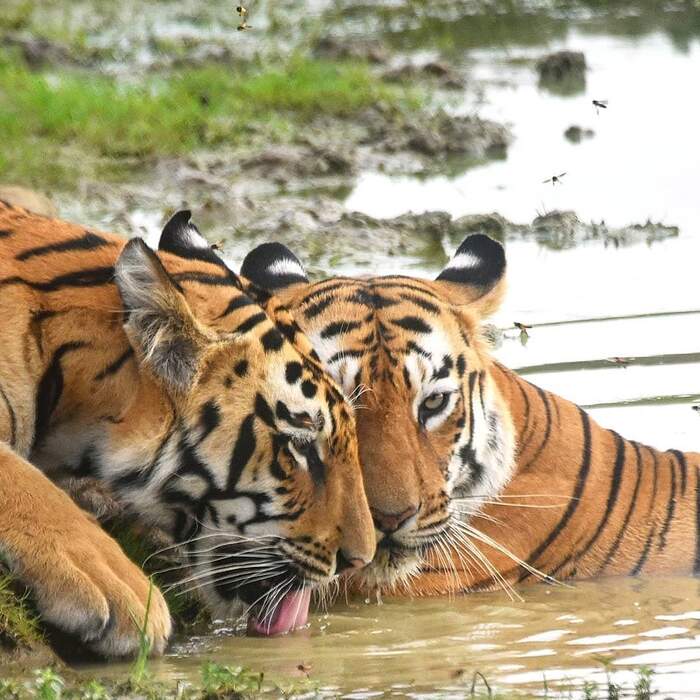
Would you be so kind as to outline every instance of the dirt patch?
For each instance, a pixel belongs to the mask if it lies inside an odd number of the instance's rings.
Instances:
[[[376,39],[348,38],[326,36],[319,39],[313,47],[313,53],[315,57],[330,60],[355,60],[366,61],[373,64],[386,64],[392,55],[389,49],[383,42]]]
[[[19,206],[42,216],[53,217],[57,216],[57,209],[51,200],[43,193],[34,191],[24,187],[12,185],[0,185],[0,199],[15,206]]]
[[[570,125],[564,133],[565,138],[572,143],[577,144],[584,140],[592,138],[595,134],[594,130],[576,125]]]
[[[559,51],[542,57],[535,65],[539,76],[539,86],[555,94],[568,95],[578,94],[584,91],[586,86],[586,74],[587,66],[585,57],[582,52],[568,51]]]
[[[462,74],[447,62],[435,60],[421,64],[407,63],[394,67],[382,73],[382,78],[389,82],[397,82],[408,83],[417,80],[433,80],[437,87],[450,90],[463,90],[466,86],[466,80]]]

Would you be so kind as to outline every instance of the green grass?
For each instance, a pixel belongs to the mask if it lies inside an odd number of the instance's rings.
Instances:
[[[270,681],[261,673],[242,667],[225,666],[209,662],[202,665],[200,682],[196,684],[183,682],[165,683],[147,679],[138,686],[131,682],[101,682],[68,672],[62,675],[50,668],[35,670],[28,680],[0,680],[0,700],[106,700],[110,698],[139,698],[147,700],[236,700],[261,697],[318,697],[319,684],[308,679],[288,679],[284,681]],[[625,688],[588,682],[577,688],[573,686],[558,690],[544,688],[544,696],[553,700],[617,700],[622,697],[638,700],[649,700],[658,693],[651,686],[651,671],[642,667],[638,672],[638,680],[635,686]],[[466,681],[462,688],[462,696],[474,700],[522,700],[533,697],[542,697],[542,693],[523,693],[516,690],[503,692],[493,689],[483,674],[477,672],[472,680]]]
[[[132,621],[138,630],[139,638],[139,649],[131,673],[130,678],[131,682],[135,685],[141,684],[148,676],[148,660],[152,646],[152,641],[148,635],[147,631],[152,602],[152,597],[154,585],[152,579],[149,579],[149,588],[143,621],[140,621],[132,611],[131,613]]]
[[[0,646],[4,645],[14,647],[22,646],[29,648],[41,640],[42,636],[36,618],[29,610],[25,604],[24,598],[18,596],[12,587],[12,578],[8,576],[0,576]]]
[[[236,71],[222,65],[211,65],[127,84],[106,76],[66,70],[53,74],[31,72],[13,53],[0,51],[0,133],[4,134],[0,154],[0,169],[6,181],[58,181],[85,170],[84,157],[115,159],[129,158],[141,161],[155,156],[184,154],[200,148],[244,145],[254,139],[282,141],[303,135],[305,123],[315,116],[351,117],[372,104],[415,106],[421,102],[415,93],[381,82],[364,63],[335,63],[294,56],[282,65]]]

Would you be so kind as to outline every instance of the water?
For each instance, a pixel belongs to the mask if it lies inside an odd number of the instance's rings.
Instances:
[[[219,635],[200,640],[198,653],[192,654],[192,640],[151,666],[157,678],[196,681],[203,658],[226,664],[246,663],[272,677],[283,675],[302,678],[307,674],[328,694],[364,698],[377,696],[436,698],[467,697],[476,669],[501,691],[512,689],[541,695],[545,679],[550,689],[575,687],[583,677],[602,683],[605,679],[605,661],[615,682],[631,688],[641,664],[655,668],[654,687],[677,697],[698,697],[694,688],[700,688],[700,581],[684,578],[666,579],[612,579],[580,583],[570,587],[534,586],[522,589],[523,600],[510,601],[505,594],[487,593],[449,600],[386,601],[381,606],[359,602],[336,605],[329,615],[312,615],[309,628],[286,638],[265,639]],[[110,673],[119,674],[122,669],[112,667]]]

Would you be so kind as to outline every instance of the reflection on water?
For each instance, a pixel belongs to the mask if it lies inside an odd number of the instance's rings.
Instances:
[[[358,602],[336,606],[329,615],[313,615],[310,627],[288,638],[262,639],[221,635],[202,640],[201,653],[179,655],[178,650],[153,665],[157,676],[170,679],[196,679],[203,656],[220,663],[247,663],[269,674],[301,675],[298,666],[310,667],[310,675],[329,690],[364,698],[379,690],[392,690],[397,696],[442,697],[451,690],[458,698],[466,695],[476,669],[500,689],[542,690],[545,678],[550,689],[587,677],[602,682],[606,677],[601,659],[609,663],[617,683],[632,684],[639,665],[654,665],[655,687],[679,697],[700,685],[700,581],[684,578],[667,579],[609,579],[567,587],[530,586],[521,589],[523,601],[510,601],[504,593],[487,593],[449,600],[386,601],[380,606]]]
[[[586,92],[576,97],[556,97],[538,88],[535,68],[503,57],[503,51],[484,49],[469,55],[476,61],[473,77],[484,84],[483,104],[475,102],[473,86],[460,110],[511,123],[515,138],[505,160],[492,162],[452,178],[436,177],[422,180],[366,172],[346,202],[347,206],[376,216],[393,216],[404,212],[443,209],[455,215],[496,211],[514,221],[529,222],[539,213],[555,209],[574,209],[581,218],[620,225],[652,219],[679,225],[684,233],[696,230],[700,203],[695,193],[700,167],[700,93],[692,88],[700,70],[700,45],[693,43],[681,54],[664,34],[654,34],[638,39],[591,35],[571,31],[566,39],[533,49],[510,49],[510,58],[535,57],[547,51],[562,48],[584,51],[589,67]],[[595,136],[574,145],[564,137],[565,130],[573,124],[595,130]],[[609,108],[598,115],[590,100],[609,99]],[[567,174],[559,186],[542,181],[565,170]]]

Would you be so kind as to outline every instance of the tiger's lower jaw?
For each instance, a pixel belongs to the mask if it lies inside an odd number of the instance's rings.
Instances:
[[[400,588],[410,589],[410,578],[420,571],[423,560],[422,551],[414,549],[383,548],[379,547],[371,563],[365,568],[353,575],[353,587],[358,591],[364,594],[383,592],[390,594]]]

